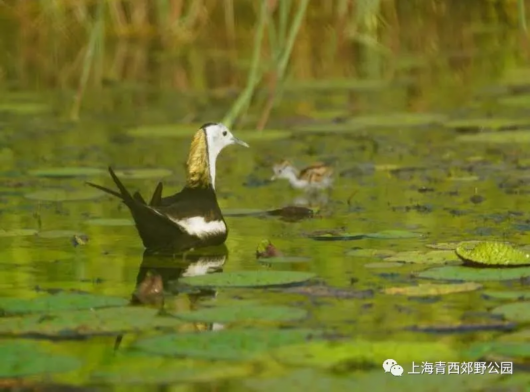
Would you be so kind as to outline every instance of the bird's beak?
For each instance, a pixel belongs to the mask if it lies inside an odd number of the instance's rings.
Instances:
[[[249,145],[245,142],[235,137],[233,137],[233,142],[236,144],[238,144],[245,147],[249,148]]]

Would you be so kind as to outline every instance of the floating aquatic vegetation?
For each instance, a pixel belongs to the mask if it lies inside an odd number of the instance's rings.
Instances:
[[[4,318],[0,320],[0,335],[23,336],[28,335],[67,338],[72,338],[83,336],[118,334],[128,332],[136,332],[163,327],[170,328],[177,327],[183,323],[176,318],[159,316],[158,309],[134,307],[119,307],[77,310]]]
[[[282,252],[277,249],[271,242],[270,240],[262,240],[258,245],[257,249],[256,250],[256,257],[259,258],[264,258],[279,257],[283,256]]]
[[[253,367],[249,364],[227,364],[203,362],[196,360],[159,357],[147,354],[138,354],[123,354],[117,357],[113,357],[111,361],[99,367],[91,374],[91,380],[97,383],[144,384],[166,384],[178,382],[211,382],[219,380],[244,377],[252,373]]]
[[[488,299],[503,300],[521,301],[530,299],[530,292],[526,291],[482,291],[482,296]]]
[[[480,143],[505,144],[509,144],[530,143],[530,133],[528,129],[520,129],[522,130],[511,131],[483,132],[475,134],[465,135],[459,135],[455,140],[459,142]]]
[[[84,234],[76,231],[70,230],[48,230],[46,231],[39,231],[37,234],[38,237],[43,238],[49,239],[64,238],[71,238],[74,236],[84,235]]]
[[[503,268],[496,268],[480,269],[463,266],[443,266],[445,267],[432,268],[418,273],[417,276],[421,278],[456,281],[474,281],[478,282],[485,281],[496,281],[520,279],[530,276],[530,267],[525,267],[509,269]]]
[[[477,118],[459,119],[447,121],[442,125],[448,128],[452,128],[457,130],[472,131],[479,131],[484,129],[489,130],[503,130],[523,127],[524,126],[530,125],[530,120],[523,118],[516,119],[506,118],[499,118],[485,117],[483,118]],[[504,135],[507,132],[503,132],[498,135]],[[461,141],[460,136],[456,139]]]
[[[154,354],[161,355],[220,360],[231,360],[240,361],[253,359],[262,354],[279,347],[303,343],[313,339],[318,339],[323,333],[319,331],[308,329],[243,329],[241,330],[226,330],[197,333],[188,333],[170,334],[146,338],[138,341],[134,344],[135,348]]]
[[[491,313],[497,315],[502,315],[504,319],[519,322],[530,322],[530,302],[516,302],[502,305],[491,310]]]
[[[85,221],[86,225],[97,226],[134,226],[134,220],[125,218],[96,218],[94,219],[90,219]]]
[[[25,194],[26,199],[49,202],[79,201],[83,201],[92,200],[102,197],[104,193],[100,191],[87,189],[83,190],[80,189],[76,190],[52,189],[48,189]]]
[[[231,216],[232,217],[237,217],[254,216],[258,216],[266,214],[266,210],[252,209],[223,209],[222,212],[225,217]]]
[[[100,295],[89,294],[67,293],[62,292],[52,295],[46,295],[34,298],[27,299],[15,298],[4,298],[0,299],[0,310],[5,313],[11,314],[55,312],[59,311],[74,310],[92,309],[104,307],[125,306],[128,302],[126,298],[104,296]]]
[[[304,282],[315,277],[314,273],[291,271],[242,271],[238,272],[225,272],[189,277],[180,278],[179,283],[193,286],[204,287],[231,287],[235,288],[242,287],[259,287],[285,285]]]
[[[452,262],[456,262],[460,263],[458,258],[453,251],[442,250],[438,250],[428,251],[421,250],[419,251],[407,251],[401,252],[391,256],[384,258],[384,261],[389,262],[398,262],[420,264],[446,264]]]
[[[392,256],[398,253],[397,251],[386,249],[381,249],[361,248],[356,249],[352,249],[346,253],[347,256],[364,257],[370,257],[383,258]]]
[[[298,320],[306,317],[307,313],[304,309],[296,308],[288,306],[279,306],[241,303],[241,304],[230,306],[221,306],[196,310],[192,311],[175,313],[174,316],[182,320],[193,321],[225,323],[257,321],[284,322]]]
[[[0,361],[0,379],[14,378],[39,374],[48,375],[52,373],[66,372],[75,370],[82,366],[82,362],[77,358],[60,354],[54,353],[52,344],[34,341],[14,340],[0,342],[0,352],[2,352],[2,361]]]
[[[434,296],[444,295],[463,292],[472,291],[482,288],[483,285],[472,282],[465,282],[467,283],[443,284],[419,284],[415,286],[398,287],[386,288],[382,290],[384,294],[403,295],[411,297]]]
[[[4,229],[0,229],[0,237],[12,237],[29,236],[33,236],[38,234],[38,230],[32,229],[10,229],[6,230]]]
[[[161,168],[148,168],[144,169],[138,168],[140,169],[127,169],[115,170],[115,174],[119,177],[125,179],[156,179],[169,176],[173,174],[172,170]]]
[[[62,178],[78,177],[91,176],[96,176],[101,175],[106,173],[106,171],[102,169],[98,168],[84,167],[58,167],[54,168],[50,168],[30,170],[28,173],[29,175],[39,177]]]
[[[471,245],[464,243],[460,244],[456,249],[456,254],[465,262],[469,264],[485,266],[497,266],[512,267],[530,265],[530,253],[517,249],[507,243],[497,242],[481,242]]]

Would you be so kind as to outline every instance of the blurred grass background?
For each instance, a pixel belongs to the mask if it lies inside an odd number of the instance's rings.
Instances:
[[[117,86],[144,93],[150,90],[173,90],[183,94],[201,94],[231,101],[224,111],[223,121],[232,126],[252,106],[257,110],[251,124],[260,130],[265,127],[272,111],[281,101],[286,83],[320,81],[331,88],[347,80],[393,80],[405,71],[414,74],[422,61],[442,62],[457,75],[464,73],[473,60],[469,54],[485,48],[490,51],[507,44],[503,33],[481,34],[499,25],[521,30],[521,56],[527,56],[525,0],[332,0],[328,1],[286,0],[245,1],[239,0],[2,0],[0,5],[0,87],[7,89],[50,89],[62,91],[70,98],[69,117],[77,120],[87,96],[98,97],[103,89]],[[447,58],[447,52],[461,54]]]

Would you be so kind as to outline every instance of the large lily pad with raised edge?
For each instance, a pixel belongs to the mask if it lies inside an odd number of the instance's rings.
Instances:
[[[280,306],[252,304],[241,304],[243,305],[225,306],[206,308],[193,311],[174,313],[176,317],[184,320],[193,321],[227,323],[237,322],[258,321],[284,322],[297,320],[306,317],[307,313],[304,309],[285,306]]]
[[[246,378],[242,382],[244,391],[257,392],[284,391],[306,391],[317,392],[340,391],[391,391],[400,392],[407,391],[414,392],[418,391],[441,392],[475,392],[482,391],[491,386],[494,381],[502,377],[497,374],[487,374],[472,377],[468,374],[459,374],[460,370],[453,370],[453,374],[435,374],[436,368],[433,364],[433,374],[421,374],[421,364],[415,363],[416,368],[412,369],[412,365],[410,362],[406,364],[397,358],[403,369],[402,377],[385,374],[383,369],[377,366],[377,370],[361,372],[349,372],[347,377],[313,369],[299,369],[275,376]],[[443,370],[447,373],[448,366],[446,365]],[[518,384],[524,387],[526,383]]]
[[[413,361],[420,364],[424,361],[458,361],[459,353],[443,342],[404,341],[384,340],[371,341],[360,339],[339,342],[317,341],[274,350],[270,354],[276,360],[287,365],[331,368],[346,364],[350,367],[355,366],[375,366],[379,367],[389,358],[399,362],[397,363],[410,365]]]
[[[179,283],[193,286],[208,287],[231,287],[235,288],[242,287],[253,287],[274,286],[285,285],[304,282],[315,277],[314,273],[291,271],[242,271],[238,272],[228,272],[216,273],[198,276],[180,278]]]
[[[57,167],[53,168],[49,168],[31,170],[27,173],[32,176],[43,177],[50,177],[54,178],[59,177],[59,178],[64,177],[72,177],[95,176],[104,174],[107,172],[104,170],[99,168],[85,167]]]
[[[523,118],[517,119],[484,117],[486,118],[474,118],[453,120],[447,121],[443,124],[445,127],[460,130],[480,130],[484,129],[489,130],[501,130],[516,127],[521,127],[526,125],[530,125],[530,120]],[[498,134],[502,135],[509,132],[509,131]],[[457,140],[461,140],[461,137],[457,137]],[[460,135],[463,136],[470,136],[472,135]],[[473,136],[478,136],[479,134]]]
[[[61,292],[53,295],[46,295],[30,299],[12,298],[0,298],[0,310],[9,314],[38,313],[59,312],[57,311],[92,309],[106,307],[124,306],[128,304],[129,300],[124,298],[90,294],[70,293]]]
[[[174,317],[158,316],[158,309],[135,307],[115,307],[111,308],[91,309],[72,311],[65,311],[46,314],[30,315],[0,319],[0,335],[8,335],[17,336],[30,335],[68,338],[82,336],[88,336],[106,334],[114,334],[139,331],[163,327],[177,327],[183,323]]]
[[[514,131],[490,132],[484,132],[476,134],[465,135],[461,135],[456,138],[456,141],[460,142],[481,143],[509,144],[530,143],[530,130],[528,129]]]
[[[500,242],[481,242],[470,246],[465,243],[458,246],[455,251],[456,253],[464,262],[472,264],[480,264],[486,266],[517,266],[530,265],[530,253],[519,250],[508,244]]]
[[[72,371],[78,369],[82,364],[78,358],[61,354],[57,354],[52,351],[52,345],[43,342],[20,340],[0,341],[0,351],[2,354],[2,359],[0,362],[0,379],[14,378],[26,376],[42,374],[47,375],[51,373],[55,373]]]
[[[398,262],[420,264],[446,264],[450,262],[459,262],[458,258],[453,251],[439,250],[427,251],[409,251],[401,252],[392,256],[384,258],[385,262]]]
[[[422,234],[412,232],[403,230],[386,230],[375,233],[369,233],[365,234],[365,238],[382,239],[400,239],[415,238],[419,238],[423,236]]]
[[[502,305],[491,310],[491,313],[503,316],[506,320],[521,322],[530,322],[530,302],[516,302]]]
[[[10,229],[6,230],[4,229],[0,229],[0,237],[13,237],[28,236],[32,236],[37,235],[38,231],[34,229]]]
[[[134,220],[125,218],[93,218],[95,219],[90,219],[84,222],[88,225],[95,226],[131,226],[135,225]]]
[[[481,293],[483,297],[489,299],[504,300],[521,301],[526,300],[530,300],[530,291],[485,291]]]
[[[203,362],[198,360],[158,357],[147,354],[142,353],[138,354],[130,354],[113,357],[110,362],[100,367],[91,375],[91,379],[95,382],[129,384],[167,384],[177,382],[209,382],[226,379],[243,377],[252,373],[253,369],[250,364],[236,364],[232,363],[226,364]]]
[[[92,200],[103,196],[104,194],[102,191],[86,189],[82,190],[75,190],[53,189],[48,189],[25,194],[26,199],[49,202],[79,201]]]
[[[135,348],[158,355],[175,356],[219,360],[231,360],[242,361],[251,359],[270,350],[284,346],[302,343],[312,339],[318,339],[322,332],[309,329],[243,329],[241,330],[225,330],[209,332],[171,334],[146,338],[138,341],[134,344]]]
[[[173,174],[172,170],[161,168],[148,168],[144,169],[127,169],[115,170],[115,174],[122,179],[149,179],[153,178],[156,179],[169,176]]]
[[[474,282],[465,282],[467,283],[444,284],[418,284],[417,286],[395,287],[382,289],[385,294],[404,295],[411,297],[432,296],[436,296],[457,293],[477,290],[482,287],[482,285]]]
[[[530,276],[530,267],[512,268],[514,269],[496,268],[480,269],[463,266],[445,266],[443,267],[433,268],[418,273],[417,276],[421,278],[456,281],[493,281],[514,280]]]

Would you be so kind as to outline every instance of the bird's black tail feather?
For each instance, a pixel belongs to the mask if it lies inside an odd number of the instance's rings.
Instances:
[[[117,192],[103,186],[87,182],[86,183],[91,186],[98,189],[110,194],[122,200],[127,204],[130,204],[134,202],[134,199],[116,175],[109,165],[108,170],[114,182],[118,188],[120,192]]]
[[[163,186],[161,182],[159,182],[152,196],[151,200],[149,204],[151,206],[158,206],[161,204],[162,196]]]

